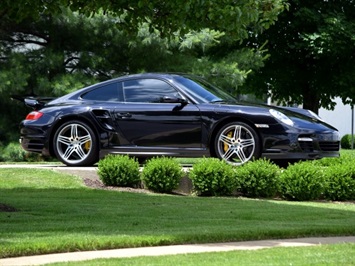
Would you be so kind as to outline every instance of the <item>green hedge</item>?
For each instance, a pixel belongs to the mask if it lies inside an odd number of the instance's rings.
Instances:
[[[352,136],[351,134],[348,134],[344,135],[341,139],[341,148],[344,149],[351,149],[352,140]],[[355,135],[353,135],[354,139],[355,141]]]
[[[197,162],[189,172],[189,176],[192,181],[195,192],[199,195],[204,196],[221,196],[230,195],[238,188],[237,180],[235,177],[235,172],[233,166],[219,159],[215,158],[204,158],[197,161]]]
[[[328,167],[324,170],[325,174],[326,187],[324,195],[325,199],[338,201],[355,200],[355,161],[350,161],[339,164],[332,165]]]
[[[182,167],[180,165],[175,159],[166,157],[162,157],[158,158],[153,158],[147,161],[144,168],[142,172],[142,180],[145,187],[155,192],[167,193],[171,193],[175,189],[177,188],[181,179],[183,175]]]
[[[281,195],[284,199],[291,200],[304,201],[320,199],[324,192],[325,188],[325,180],[324,173],[323,169],[315,164],[311,161],[305,161],[307,162],[302,162],[291,165],[281,173],[280,178],[280,191]]]
[[[275,197],[279,190],[279,176],[281,171],[279,167],[268,160],[264,159],[260,159],[258,160],[249,162],[241,166],[236,168],[236,176],[240,185],[239,191],[243,195],[249,197],[259,197],[266,198]]]
[[[268,160],[264,159],[249,162],[241,166],[233,166],[218,158],[204,158],[197,160],[187,175],[191,180],[195,194],[202,196],[219,196],[240,195],[248,197],[267,198],[280,197],[287,200],[305,201],[312,200],[334,200],[338,201],[355,200],[355,154],[348,152],[337,158],[325,158],[320,160],[299,162],[294,164],[290,164],[286,169],[282,169]],[[179,163],[173,158],[162,157],[149,159],[140,175],[139,165],[136,160],[127,156],[119,156],[109,155],[98,163],[98,175],[105,185],[118,186],[131,186],[135,187],[143,183],[146,188],[155,192],[170,193],[177,188],[184,173]]]
[[[139,163],[135,159],[130,157],[126,155],[108,155],[103,159],[99,161],[98,166],[98,173],[99,177],[105,185],[110,186],[135,187],[139,186],[140,178]]]

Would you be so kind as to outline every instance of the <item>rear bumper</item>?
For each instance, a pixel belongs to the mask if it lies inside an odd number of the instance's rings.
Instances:
[[[37,137],[27,138],[21,137],[19,140],[20,143],[23,149],[29,152],[41,153],[42,154],[45,156],[51,156],[49,151],[47,147],[45,145],[45,139],[42,137]]]
[[[48,127],[37,127],[28,125],[24,126],[22,121],[20,128],[20,137],[19,141],[23,149],[30,152],[41,153],[46,156],[50,156],[47,145],[48,143],[47,141]]]

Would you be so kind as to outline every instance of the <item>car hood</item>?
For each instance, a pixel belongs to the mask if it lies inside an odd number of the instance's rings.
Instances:
[[[299,127],[307,127],[307,124],[317,124],[323,127],[329,128],[329,129],[337,131],[337,129],[326,122],[314,113],[306,109],[298,108],[294,107],[276,106],[271,105],[254,103],[244,102],[238,102],[234,103],[220,103],[216,104],[214,110],[217,112],[239,112],[242,110],[247,113],[250,112],[270,115],[269,110],[273,109],[283,113],[293,121]]]

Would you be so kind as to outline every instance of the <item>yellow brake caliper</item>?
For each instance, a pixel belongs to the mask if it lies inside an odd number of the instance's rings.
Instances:
[[[233,131],[229,131],[227,135],[228,138],[231,138],[233,135]],[[224,147],[223,148],[225,153],[228,149],[229,147],[225,142],[224,144]]]
[[[87,153],[90,149],[91,145],[91,141],[87,141],[84,145],[84,148]]]

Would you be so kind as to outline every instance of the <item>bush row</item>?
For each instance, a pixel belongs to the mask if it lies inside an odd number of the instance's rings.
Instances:
[[[155,158],[147,161],[143,170],[140,174],[138,160],[127,155],[109,155],[98,162],[98,174],[102,182],[106,185],[111,186],[134,187],[140,187],[142,186],[155,192],[169,193],[178,187],[180,180],[183,176],[183,172],[181,166],[172,158],[163,157]]]
[[[205,158],[199,159],[188,173],[184,173],[179,163],[173,158],[160,157],[148,160],[143,170],[139,173],[139,165],[136,159],[126,156],[110,155],[100,161],[98,167],[98,173],[100,178],[105,185],[116,186],[128,186],[135,187],[142,186],[155,192],[169,193],[177,188],[182,177],[186,175],[190,178],[195,193],[200,196],[223,196],[236,195],[256,198],[280,198],[299,201],[314,200],[334,200],[338,201],[355,200],[355,158],[346,154],[339,158],[327,158],[315,161],[300,162],[290,165],[285,169],[279,167],[267,159],[261,159],[249,162],[239,167],[235,167],[221,160],[214,158]]]

